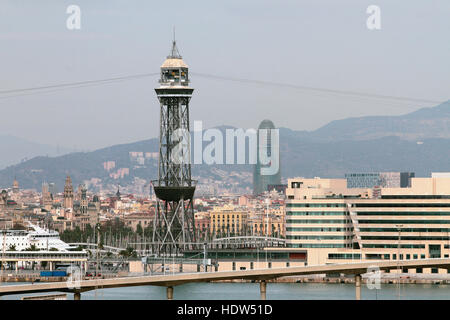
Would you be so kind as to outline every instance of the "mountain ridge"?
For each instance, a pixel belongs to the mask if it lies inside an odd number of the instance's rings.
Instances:
[[[449,163],[450,153],[450,100],[434,107],[425,108],[400,116],[382,116],[351,118],[333,121],[314,131],[292,130],[288,128],[280,128],[281,173],[283,177],[301,176],[310,177],[318,176],[337,178],[348,172],[361,171],[415,171],[418,176],[427,176],[433,171],[450,171]],[[55,182],[60,190],[67,174],[71,175],[76,185],[92,178],[101,179],[102,183],[127,185],[134,183],[136,178],[146,180],[155,179],[157,175],[157,157],[140,160],[132,159],[130,152],[154,153],[158,151],[158,137],[135,142],[109,146],[89,152],[76,152],[55,157],[39,156],[8,167],[0,171],[0,186],[9,186],[15,175],[23,187],[39,189],[43,181]],[[251,165],[204,165],[193,165],[193,175],[215,178],[219,169],[229,174],[233,172],[251,173]],[[114,161],[115,166],[113,171],[105,169],[104,162]],[[130,172],[119,179],[114,177],[122,168]],[[227,125],[215,127],[221,131],[234,127]]]

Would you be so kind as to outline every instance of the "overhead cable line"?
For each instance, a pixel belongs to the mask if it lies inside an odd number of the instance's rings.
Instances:
[[[58,84],[42,86],[32,87],[27,88],[6,90],[0,91],[0,94],[6,94],[4,95],[14,94],[18,94],[38,91],[50,89],[63,88],[72,88],[83,87],[92,85],[107,84],[120,81],[130,80],[142,78],[159,75],[161,73],[149,73],[132,75],[110,78],[104,79],[83,81],[67,83]]]
[[[431,100],[427,99],[421,99],[405,97],[385,95],[365,93],[366,92],[360,92],[344,90],[338,90],[322,88],[303,86],[292,84],[267,81],[250,79],[229,77],[219,76],[209,74],[201,73],[197,73],[191,72],[192,75],[196,75],[201,77],[205,77],[220,80],[233,81],[237,82],[250,83],[273,86],[283,87],[287,87],[297,89],[327,93],[345,95],[350,95],[371,98],[377,98],[386,99],[409,102],[426,103],[442,103],[442,101]]]
[[[360,98],[365,98],[389,100],[393,103],[400,103],[433,104],[438,104],[443,102],[441,101],[397,96],[374,94],[363,92],[344,90],[339,90],[323,88],[295,85],[295,84],[240,78],[215,75],[211,74],[191,72],[191,75],[206,78],[219,80],[263,85],[290,88],[300,90],[309,94],[316,92],[316,95],[327,94]],[[57,91],[64,89],[68,89],[109,84],[124,81],[156,76],[160,74],[159,72],[156,73],[148,73],[132,75],[110,78],[75,82],[33,87],[17,89],[4,90],[0,91],[0,99],[23,96],[40,93],[45,93]]]

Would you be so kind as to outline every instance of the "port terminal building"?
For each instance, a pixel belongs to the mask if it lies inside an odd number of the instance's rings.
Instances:
[[[296,252],[305,257],[305,263],[309,265],[355,262],[361,260],[399,260],[437,258],[448,258],[450,253],[450,175],[434,174],[429,178],[411,177],[409,187],[404,186],[393,188],[376,186],[372,188],[362,188],[348,187],[346,179],[297,178],[289,179],[286,191],[286,247],[291,253]],[[413,273],[448,273],[447,269],[418,270],[407,270]]]

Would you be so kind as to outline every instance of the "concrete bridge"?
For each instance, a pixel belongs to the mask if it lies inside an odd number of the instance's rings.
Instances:
[[[74,292],[74,300],[80,300],[82,292],[98,289],[102,289],[133,286],[146,286],[150,285],[167,287],[167,298],[172,301],[174,287],[185,283],[240,279],[260,281],[260,287],[261,299],[266,299],[266,281],[280,277],[304,275],[319,274],[330,274],[334,273],[351,274],[355,274],[356,299],[360,301],[361,295],[361,275],[367,273],[369,268],[377,267],[384,271],[400,269],[427,268],[435,268],[450,269],[450,258],[442,259],[437,259],[406,260],[396,261],[376,261],[310,266],[235,271],[217,272],[191,273],[171,275],[126,277],[121,278],[86,280],[81,280],[76,288],[69,288],[67,282],[61,282],[4,286],[0,286],[0,295],[5,295],[59,291],[62,292]]]

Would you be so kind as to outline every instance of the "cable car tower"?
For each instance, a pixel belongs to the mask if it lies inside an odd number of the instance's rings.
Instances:
[[[193,198],[196,182],[191,179],[190,147],[189,112],[189,103],[194,89],[189,87],[188,67],[184,62],[173,39],[171,52],[161,67],[160,87],[155,89],[160,105],[160,127],[158,180],[153,180],[152,182],[157,200],[153,234],[153,253],[159,256],[170,256],[179,255],[184,250],[189,248],[195,241],[195,229],[193,207]]]

